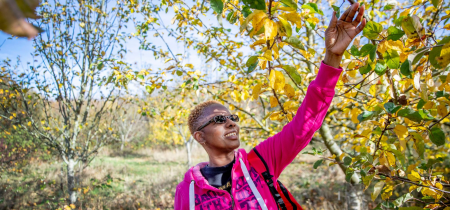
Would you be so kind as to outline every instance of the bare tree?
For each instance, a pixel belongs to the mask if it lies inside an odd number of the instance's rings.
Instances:
[[[121,43],[125,41],[122,31],[128,19],[128,12],[121,1],[108,2],[104,0],[98,1],[81,1],[70,0],[62,2],[43,3],[40,13],[42,20],[35,23],[47,32],[38,35],[34,42],[36,56],[40,57],[43,62],[36,65],[29,64],[24,69],[20,64],[13,65],[8,61],[2,62],[2,76],[10,77],[12,82],[7,83],[9,89],[14,90],[11,96],[16,107],[23,107],[23,114],[29,119],[20,125],[57,152],[66,165],[67,186],[70,203],[75,203],[77,199],[77,184],[75,166],[80,163],[88,164],[92,160],[99,149],[109,141],[112,132],[111,121],[105,120],[104,116],[115,111],[117,107],[117,98],[116,89],[125,86],[133,77],[131,73],[121,74],[131,69],[121,59],[126,50]],[[42,107],[43,116],[35,116],[32,112],[35,106]],[[1,117],[13,120],[17,113],[12,111]]]

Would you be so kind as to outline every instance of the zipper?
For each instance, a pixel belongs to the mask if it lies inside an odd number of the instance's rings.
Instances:
[[[235,203],[234,198],[230,192],[229,194],[231,198],[232,204],[232,209],[234,209]],[[228,192],[227,191],[227,193],[228,193]]]

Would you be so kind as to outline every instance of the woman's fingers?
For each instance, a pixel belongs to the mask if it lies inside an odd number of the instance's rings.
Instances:
[[[353,3],[355,4],[351,5],[349,14],[347,16],[345,20],[347,22],[352,22],[356,13],[357,12],[359,7],[359,3]]]
[[[331,20],[328,28],[335,28],[337,24],[337,22],[336,11],[333,11],[332,19]]]
[[[349,13],[352,8],[352,6],[350,6],[341,16],[339,20],[344,21],[345,21],[345,20]]]
[[[356,18],[352,23],[354,26],[357,26],[361,21],[364,14],[365,7],[364,6],[364,5],[360,7],[359,10],[358,14]]]
[[[357,28],[357,34],[359,34],[364,28],[366,24],[366,19],[364,18],[361,23]]]

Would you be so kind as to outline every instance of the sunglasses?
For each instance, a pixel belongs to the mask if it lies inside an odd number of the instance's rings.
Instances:
[[[218,124],[222,124],[224,123],[229,119],[234,122],[239,122],[239,117],[236,115],[231,115],[227,116],[221,115],[217,115],[219,116],[215,116],[210,120],[203,125],[198,128],[197,131],[199,131],[211,123],[214,122]]]

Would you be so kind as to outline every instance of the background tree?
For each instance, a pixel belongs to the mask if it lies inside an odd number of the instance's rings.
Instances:
[[[15,83],[8,88],[15,91],[15,96],[23,108],[27,121],[20,125],[51,148],[55,150],[66,165],[67,187],[70,204],[76,203],[77,198],[77,185],[75,177],[75,166],[80,163],[89,163],[101,147],[111,139],[106,137],[112,132],[112,122],[103,119],[116,110],[116,85],[126,89],[128,81],[137,77],[145,77],[145,72],[133,72],[121,59],[127,50],[122,43],[128,38],[123,30],[126,26],[128,18],[129,10],[124,9],[122,1],[110,2],[104,1],[87,1],[43,2],[40,13],[43,18],[36,24],[47,32],[39,35],[34,41],[37,56],[41,59],[42,63],[28,65],[24,68],[4,62],[2,66],[3,73],[9,75]],[[32,110],[37,106],[42,107],[43,115],[39,116],[33,115]],[[7,117],[15,117],[14,113]]]
[[[444,208],[449,197],[448,184],[448,153],[450,149],[447,140],[448,108],[447,79],[449,59],[448,54],[449,2],[416,0],[403,2],[361,1],[360,5],[365,5],[368,23],[362,35],[356,39],[346,52],[342,64],[344,71],[338,83],[336,96],[322,127],[315,138],[323,142],[330,155],[314,153],[324,157],[314,164],[316,168],[327,161],[340,166],[349,182],[363,184],[371,189],[373,201],[381,194],[382,208],[406,205],[417,205],[429,208]],[[178,76],[180,91],[205,92],[251,120],[241,126],[258,128],[242,135],[248,143],[255,143],[254,136],[264,139],[280,130],[282,126],[291,120],[306,91],[308,85],[314,78],[324,54],[324,46],[320,44],[328,24],[324,16],[334,10],[338,16],[345,6],[356,2],[286,1],[241,1],[237,0],[229,1],[216,0],[211,2],[197,1],[190,3],[179,1],[166,1],[158,5],[142,2],[153,9],[143,13],[150,21],[137,23],[143,45],[150,34],[160,38],[167,46],[167,52],[155,53],[167,62],[165,72]],[[206,60],[205,65],[194,66],[184,54],[174,54],[167,43],[167,35],[173,37],[186,48],[194,50]],[[166,26],[158,13],[173,9],[175,15],[170,26]],[[202,15],[211,12],[217,15],[218,23],[204,20]],[[216,81],[206,80],[210,74],[218,74],[222,77]],[[164,27],[165,37],[160,30],[153,31],[156,27]],[[360,203],[353,205],[355,209],[362,208]],[[400,195],[392,198],[394,190]]]

